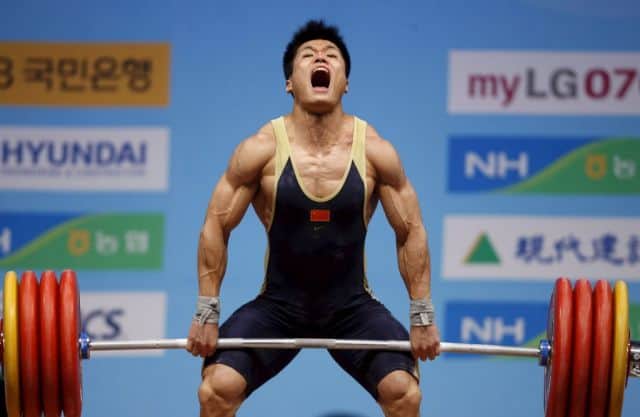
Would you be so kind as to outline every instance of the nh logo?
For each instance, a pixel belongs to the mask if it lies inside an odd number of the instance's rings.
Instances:
[[[491,151],[486,154],[486,157],[474,152],[467,152],[465,155],[465,178],[475,178],[478,172],[483,176],[492,179],[496,178],[501,179],[505,179],[510,172],[515,172],[521,178],[527,177],[529,173],[529,164],[528,155],[523,152],[519,153],[517,158],[511,160],[506,152],[497,152]]]
[[[482,343],[491,344],[503,344],[506,337],[510,337],[512,342],[517,345],[525,343],[525,319],[522,317],[515,318],[514,322],[509,324],[501,317],[485,317],[480,324],[474,317],[462,317],[461,326],[461,342],[468,343],[479,341]]]

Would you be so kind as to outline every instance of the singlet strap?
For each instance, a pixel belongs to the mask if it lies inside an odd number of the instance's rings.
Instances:
[[[291,153],[284,121],[284,117],[282,116],[272,120],[271,123],[274,130],[276,141],[275,170],[275,184],[277,184],[283,170]]]
[[[366,133],[367,123],[357,117],[354,117],[354,131],[352,155],[353,161],[365,185],[366,185]]]

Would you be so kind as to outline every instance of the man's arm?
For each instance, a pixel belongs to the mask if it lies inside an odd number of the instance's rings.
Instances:
[[[263,165],[259,159],[251,156],[255,153],[255,139],[249,138],[238,146],[230,160],[229,165],[214,189],[208,205],[204,222],[200,234],[198,249],[198,262],[199,294],[205,296],[218,296],[222,280],[226,269],[227,259],[227,247],[230,234],[233,228],[237,226],[244,215],[258,187],[259,181],[259,175]]]
[[[404,281],[411,299],[417,299],[430,298],[430,256],[427,244],[427,235],[423,224],[416,192],[406,176],[397,152],[389,142],[378,138],[371,141],[370,159],[376,170],[377,191],[386,216],[395,233],[396,239],[397,256],[400,273]]]
[[[367,136],[367,156],[375,170],[377,192],[387,218],[395,233],[398,264],[400,273],[403,279],[411,300],[431,300],[430,256],[428,248],[426,231],[423,222],[416,192],[405,174],[399,157],[396,151],[390,143],[382,139],[372,130],[374,134]],[[439,335],[435,324],[426,327],[412,326],[411,331],[411,339],[414,355],[424,360],[427,356],[432,360],[439,352]]]
[[[214,189],[207,208],[205,220],[200,233],[197,256],[199,296],[218,297],[227,264],[227,250],[230,233],[240,222],[259,187],[262,171],[274,154],[275,144],[271,137],[263,133],[259,133],[242,142],[236,149],[230,160],[227,168]],[[217,325],[198,326],[198,322],[194,322],[190,331],[187,349],[195,355],[207,356],[213,353],[217,337]]]

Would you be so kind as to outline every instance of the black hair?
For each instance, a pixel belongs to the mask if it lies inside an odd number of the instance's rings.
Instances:
[[[293,71],[293,61],[296,53],[299,47],[306,42],[313,40],[320,39],[329,41],[335,44],[340,51],[345,63],[346,76],[349,77],[351,63],[349,53],[343,39],[336,26],[326,25],[323,20],[310,20],[297,30],[288,44],[283,55],[283,68],[285,79],[289,79]]]

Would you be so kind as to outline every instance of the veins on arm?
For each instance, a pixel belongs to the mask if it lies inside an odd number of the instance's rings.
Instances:
[[[376,170],[376,185],[378,194],[386,216],[395,233],[398,263],[399,269],[408,291],[411,299],[430,297],[430,256],[427,243],[427,236],[423,223],[416,193],[405,173],[398,154],[391,144],[375,135],[368,142],[367,154]]]
[[[258,189],[262,169],[270,158],[272,148],[270,140],[258,134],[247,139],[238,146],[230,160],[226,170],[218,182],[211,196],[207,209],[204,223],[200,233],[198,249],[198,270],[200,295],[218,295],[227,264],[227,247],[231,231],[239,224]]]

